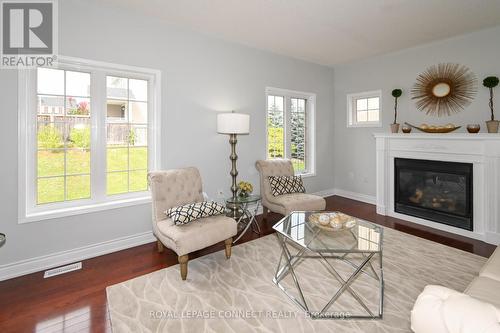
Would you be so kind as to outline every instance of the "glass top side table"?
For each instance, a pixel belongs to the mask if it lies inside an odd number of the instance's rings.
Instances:
[[[243,229],[238,236],[232,243],[236,243],[249,229],[251,227],[254,232],[260,235],[260,228],[256,219],[256,215],[261,203],[261,195],[250,195],[242,198],[241,196],[226,198],[226,204],[234,205],[238,207],[241,211],[241,215],[237,220],[238,227],[242,226],[239,230]]]

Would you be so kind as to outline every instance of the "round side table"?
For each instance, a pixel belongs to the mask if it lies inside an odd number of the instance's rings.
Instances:
[[[236,196],[238,197],[230,197],[225,200],[227,204],[238,207],[242,213],[240,217],[237,220],[238,227],[243,226],[240,230],[243,229],[238,236],[232,243],[236,243],[252,226],[252,231],[260,235],[260,228],[256,219],[256,215],[261,203],[261,195],[250,195],[246,197]]]

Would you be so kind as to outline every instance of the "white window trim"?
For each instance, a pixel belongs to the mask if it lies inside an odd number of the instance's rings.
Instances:
[[[285,137],[284,139],[285,145],[284,150],[286,158],[290,158],[289,144],[290,138],[288,133],[290,133],[289,125],[289,112],[286,100],[293,98],[301,98],[306,99],[306,164],[308,167],[307,173],[296,173],[304,178],[316,176],[316,98],[316,94],[312,93],[285,89],[272,87],[266,87],[265,92],[265,103],[266,107],[265,118],[266,134],[265,155],[267,160],[268,154],[268,131],[267,120],[268,100],[267,96],[270,95],[285,96],[284,109],[284,123],[285,129],[284,133]]]
[[[370,91],[359,93],[352,93],[347,95],[347,128],[355,128],[382,127],[382,90],[373,90],[375,91]],[[355,119],[355,115],[354,102],[356,99],[369,98],[372,97],[379,97],[379,121],[363,122],[357,122]]]
[[[36,138],[35,132],[36,126],[36,94],[32,93],[36,90],[36,69],[20,70],[18,77],[18,164],[19,168],[18,191],[18,223],[25,223],[87,213],[128,206],[143,204],[151,202],[151,196],[149,191],[127,193],[119,195],[103,196],[103,188],[104,184],[91,179],[91,199],[87,199],[47,204],[36,206],[35,186]],[[154,69],[109,63],[64,56],[58,56],[58,63],[53,67],[63,69],[100,72],[96,75],[119,75],[131,78],[148,80],[148,165],[150,170],[160,169],[161,157],[161,111],[161,71]],[[91,143],[91,156],[105,156],[105,136],[104,119],[100,119],[96,116],[91,117],[92,138]],[[105,101],[105,96],[101,96],[105,90],[105,76],[90,86],[91,90],[91,109],[102,109],[106,106],[94,107],[98,101]],[[105,173],[105,159],[93,159],[91,166],[91,174]],[[101,197],[97,197],[94,193],[101,193]],[[105,113],[98,116],[105,118]]]

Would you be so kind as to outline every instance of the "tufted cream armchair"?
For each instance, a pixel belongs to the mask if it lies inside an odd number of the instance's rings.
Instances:
[[[324,210],[326,206],[326,201],[320,196],[303,193],[297,193],[273,196],[268,177],[271,176],[294,176],[294,171],[293,166],[291,161],[287,159],[275,159],[271,160],[260,160],[256,162],[256,167],[260,174],[260,185],[262,200],[264,218],[266,218],[269,210],[284,215],[288,215],[294,211],[311,211]]]
[[[152,195],[152,212],[153,232],[157,239],[158,252],[163,252],[164,245],[177,253],[180,267],[182,281],[186,279],[187,273],[188,254],[215,244],[225,240],[225,250],[226,258],[230,259],[232,238],[237,232],[237,225],[234,219],[221,215],[203,218],[185,225],[177,226],[171,219],[166,216],[165,211],[173,207],[204,201],[200,172],[194,167],[187,168],[163,171],[156,171],[148,173],[148,180]]]

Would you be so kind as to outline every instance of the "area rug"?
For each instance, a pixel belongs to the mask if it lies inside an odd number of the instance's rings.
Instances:
[[[463,291],[485,262],[485,258],[384,227],[384,241],[383,258],[385,289],[383,319],[373,320],[313,320],[297,307],[272,281],[280,256],[280,248],[275,235],[270,235],[233,247],[232,259],[226,260],[223,251],[189,261],[187,281],[181,281],[178,264],[107,288],[107,295],[113,333],[132,332],[336,332],[410,332],[410,312],[417,296],[427,284],[437,284]],[[312,307],[326,304],[338,288],[336,282],[316,259],[302,261],[297,270],[301,285]],[[378,289],[373,279],[362,274],[351,287],[370,304],[377,301],[370,298]],[[359,311],[360,305],[346,292],[332,307],[331,311]],[[340,262],[334,266],[344,277],[348,277],[353,268]],[[286,282],[291,288],[294,282],[290,279]]]

